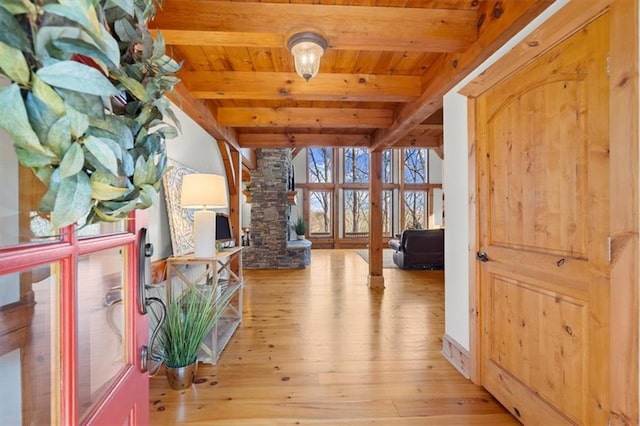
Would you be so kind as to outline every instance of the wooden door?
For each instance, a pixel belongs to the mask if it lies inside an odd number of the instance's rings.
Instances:
[[[608,412],[609,366],[609,170],[607,53],[609,28],[608,15],[604,15],[478,97],[476,102],[479,223],[480,303],[481,338],[480,382],[526,425],[606,424]]]

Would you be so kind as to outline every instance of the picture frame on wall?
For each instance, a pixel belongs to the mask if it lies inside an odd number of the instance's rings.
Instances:
[[[191,253],[194,249],[193,233],[194,209],[181,209],[180,202],[183,175],[198,172],[172,159],[168,159],[167,165],[168,170],[163,177],[163,185],[167,209],[173,255],[179,256]]]

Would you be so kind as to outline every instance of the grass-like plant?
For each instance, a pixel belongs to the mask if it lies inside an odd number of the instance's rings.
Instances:
[[[297,235],[305,235],[305,234],[307,230],[307,224],[302,217],[303,216],[298,216],[297,220],[294,226],[295,227],[295,231]]]
[[[169,303],[167,307],[167,315],[159,336],[165,365],[171,368],[185,367],[195,361],[201,344],[222,313],[216,307],[213,294],[202,293],[194,287],[188,289],[177,298]]]

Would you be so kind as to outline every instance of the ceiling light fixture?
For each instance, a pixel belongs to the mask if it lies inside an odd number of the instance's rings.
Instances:
[[[318,72],[320,64],[320,59],[328,46],[326,39],[317,33],[307,31],[297,33],[291,36],[288,41],[287,46],[294,58],[296,72],[307,81],[314,77]]]

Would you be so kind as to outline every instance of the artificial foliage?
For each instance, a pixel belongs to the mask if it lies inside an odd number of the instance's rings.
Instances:
[[[79,222],[119,221],[135,210],[149,207],[157,200],[167,160],[165,141],[176,136],[178,123],[165,96],[179,80],[174,76],[181,66],[165,53],[165,44],[159,32],[153,37],[147,26],[159,6],[156,0],[0,0],[0,73],[9,79],[10,83],[0,88],[0,125],[11,137],[19,163],[31,169],[47,189],[39,203],[39,211],[49,213],[52,227],[58,228]]]
[[[210,291],[211,289],[199,289],[195,287],[189,287],[180,296],[168,303],[165,319],[161,326],[159,337],[159,349],[161,353],[161,358],[167,367],[176,368],[183,367],[196,361],[200,346],[206,337],[223,313],[217,306],[224,306],[230,296],[229,292],[217,299]],[[222,297],[227,298],[223,302]]]
[[[297,235],[305,235],[307,230],[307,224],[302,217],[303,216],[298,216],[297,220],[294,225],[294,228]]]

